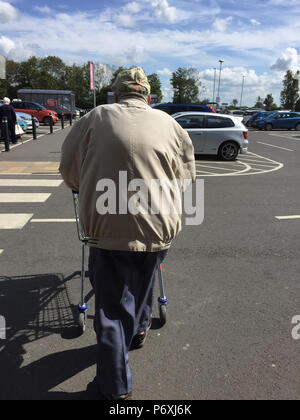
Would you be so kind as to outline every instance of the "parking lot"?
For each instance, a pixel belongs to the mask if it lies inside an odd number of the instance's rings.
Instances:
[[[237,162],[223,162],[211,157],[203,156],[197,158],[197,176],[205,180],[205,218],[201,226],[185,226],[170,250],[164,265],[166,292],[169,299],[166,325],[160,329],[157,306],[154,309],[154,322],[145,348],[130,353],[136,399],[173,400],[192,399],[299,399],[300,391],[298,372],[300,361],[300,342],[292,338],[292,319],[300,313],[299,260],[300,198],[299,194],[300,140],[295,132],[281,131],[263,132],[249,131],[249,154],[239,156]],[[86,386],[95,376],[95,336],[93,332],[93,298],[88,282],[85,287],[89,308],[87,331],[82,337],[76,333],[76,308],[80,294],[80,245],[77,238],[71,193],[62,182],[58,169],[61,145],[70,128],[62,130],[56,125],[54,134],[40,137],[35,141],[23,137],[24,143],[7,153],[0,153],[0,183],[1,210],[7,219],[0,229],[1,291],[0,301],[3,315],[7,321],[7,340],[1,342],[0,368],[6,378],[5,385],[0,389],[1,399],[87,399]],[[31,203],[16,200],[30,193]],[[40,126],[39,134],[50,129]]]

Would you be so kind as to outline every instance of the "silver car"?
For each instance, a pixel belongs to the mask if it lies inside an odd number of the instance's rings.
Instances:
[[[17,117],[24,121],[26,123],[27,127],[28,130],[32,130],[32,119],[31,115],[24,113],[20,112],[16,112]],[[39,126],[39,122],[35,116],[34,119],[36,128],[40,127]]]
[[[227,161],[231,161],[236,159],[239,153],[247,153],[248,149],[248,130],[236,117],[229,115],[213,113],[195,112],[184,112],[171,115],[188,133],[193,143],[196,154],[216,155],[223,160]]]

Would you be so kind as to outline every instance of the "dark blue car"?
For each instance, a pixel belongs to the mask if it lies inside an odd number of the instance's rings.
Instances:
[[[161,104],[158,104],[151,107],[154,109],[158,109],[166,112],[171,115],[181,112],[187,112],[191,111],[196,112],[215,112],[214,108],[208,105],[183,104],[172,104],[165,103]]]
[[[258,121],[263,118],[267,118],[270,117],[273,113],[274,115],[274,111],[262,111],[254,114],[248,121],[246,125],[246,126],[250,126],[256,129]]]
[[[276,112],[271,115],[267,118],[260,119],[257,123],[257,129],[264,129],[269,131],[273,129],[287,129],[289,130],[294,129],[300,132],[300,113],[294,112]]]

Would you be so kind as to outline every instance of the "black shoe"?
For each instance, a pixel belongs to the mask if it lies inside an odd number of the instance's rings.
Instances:
[[[137,349],[143,347],[143,346],[145,342],[149,331],[151,327],[152,321],[152,317],[151,317],[147,328],[146,330],[134,336],[131,345],[131,349]]]
[[[127,393],[128,394],[118,395],[110,394],[105,396],[107,400],[115,400],[113,401],[122,400],[132,400],[132,392],[133,392],[132,390]]]

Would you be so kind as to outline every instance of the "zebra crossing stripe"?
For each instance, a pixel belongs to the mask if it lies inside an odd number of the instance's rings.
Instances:
[[[3,203],[41,203],[46,201],[51,195],[51,193],[0,193],[0,202]]]
[[[53,187],[57,187],[61,185],[63,181],[62,180],[50,179],[0,179],[0,187]]]
[[[0,213],[0,229],[22,229],[28,222],[33,216],[33,214],[22,214],[4,213]]]

